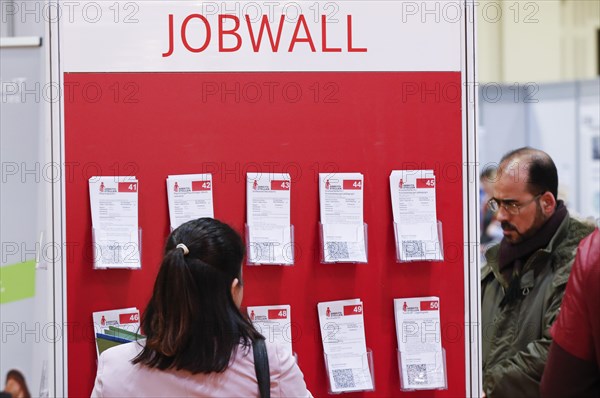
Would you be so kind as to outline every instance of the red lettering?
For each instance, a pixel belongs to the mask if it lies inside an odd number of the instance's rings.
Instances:
[[[240,25],[239,17],[232,15],[219,15],[219,52],[234,52],[240,49],[242,42],[241,36],[237,32]],[[231,35],[235,37],[237,42],[236,46],[229,48],[225,48],[223,44],[223,35]],[[229,30],[225,30],[223,26],[225,19],[232,19],[235,23],[235,27]]]
[[[326,23],[327,17],[324,15],[322,15],[321,18],[322,41],[322,52],[340,52],[343,50],[340,48],[328,48],[326,43],[327,39],[326,30]]]
[[[316,50],[309,31],[304,15],[300,14],[298,19],[294,33],[289,47],[288,52],[292,52],[296,43],[299,42],[305,42],[309,43],[312,52],[316,52]],[[298,34],[301,26],[302,25],[306,34],[306,38],[298,38]]]
[[[173,14],[169,14],[168,19],[169,29],[168,27],[169,33],[169,45],[168,50],[167,52],[162,54],[163,57],[169,57],[173,52],[174,47],[173,28]]]
[[[191,14],[183,21],[181,29],[181,35],[182,41],[185,47],[191,52],[198,53],[204,51],[208,46],[210,42],[211,36],[211,32],[210,25],[207,19],[203,15],[199,14]],[[186,36],[187,24],[194,18],[200,19],[204,23],[206,30],[206,36],[204,44],[199,48],[194,48],[190,46],[187,40]]]
[[[348,14],[347,19],[347,28],[348,48],[348,52],[367,52],[367,48],[354,48],[352,45],[352,16]]]
[[[267,15],[263,15],[261,21],[257,41],[255,38],[252,28],[250,18],[247,14],[246,16],[246,20],[254,52],[258,52],[260,49],[263,33],[266,28],[269,39],[273,53],[278,51],[285,15],[281,15],[276,38],[274,41],[270,26]]]
[[[212,33],[210,24],[207,18],[200,14],[191,14],[184,19],[181,25],[181,37],[182,43],[187,50],[193,53],[199,53],[205,51],[210,45]],[[269,44],[272,52],[278,52],[284,27],[285,16],[281,15],[277,27],[272,27],[268,16],[263,14],[257,28],[253,27],[249,15],[244,15],[253,51],[260,52],[264,36],[268,37]],[[239,17],[228,14],[218,15],[218,52],[235,52],[240,50],[242,46],[242,36],[239,32],[241,24]],[[287,52],[293,52],[298,43],[307,43],[313,53],[317,51],[305,16],[301,13],[297,19]],[[205,32],[204,40],[199,47],[193,47],[188,39],[188,24],[193,20],[200,20]],[[321,14],[321,46],[320,50],[324,53],[338,53],[345,51],[340,47],[329,47],[327,41],[327,16]],[[168,57],[173,54],[175,45],[174,31],[175,29],[174,14],[168,14],[168,50],[162,53],[162,57]],[[353,36],[352,15],[347,15],[347,52],[368,52],[367,47],[355,47],[353,43]],[[195,38],[194,43],[202,36],[197,34],[189,36]],[[196,26],[194,32],[198,31],[198,27]],[[233,44],[226,45],[226,41]],[[202,33],[202,25],[199,30]]]

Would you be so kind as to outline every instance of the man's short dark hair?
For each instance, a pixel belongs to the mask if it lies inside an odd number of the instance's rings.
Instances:
[[[497,178],[497,168],[495,164],[487,164],[482,170],[480,174],[480,181],[482,182],[486,181],[487,182],[495,182]]]
[[[502,165],[518,157],[523,159],[527,164],[526,168],[528,171],[527,182],[529,192],[535,195],[546,192],[551,192],[555,198],[557,198],[558,188],[558,176],[557,169],[551,157],[543,151],[529,147],[523,147],[509,152],[502,157],[500,164]]]

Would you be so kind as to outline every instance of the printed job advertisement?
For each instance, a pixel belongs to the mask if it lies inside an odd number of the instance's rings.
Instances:
[[[129,308],[92,312],[95,333],[102,333],[111,326],[117,327],[132,333],[140,333],[140,319],[139,310],[135,307],[129,307]]]
[[[110,176],[112,177],[90,177],[89,182],[94,248],[94,267],[99,268],[141,268],[138,220],[138,180],[134,177]]]
[[[332,392],[373,390],[373,383],[369,366],[369,358],[367,354],[364,328],[363,309],[363,302],[359,299],[344,300],[318,303],[318,312],[323,346],[327,364],[328,376]]]
[[[394,306],[398,347],[400,352],[402,385],[404,389],[429,389],[444,388],[446,384],[445,368],[441,340],[440,314],[439,297],[431,297],[409,298],[394,299]]]
[[[442,260],[442,253],[439,239],[436,209],[436,181],[433,170],[393,170],[390,176],[390,188],[393,216],[395,225],[396,243],[400,261],[438,260]]]
[[[97,355],[100,355],[104,350],[113,346],[125,343],[131,341],[139,340],[145,338],[140,333],[140,317],[139,310],[134,307],[120,309],[94,312],[92,313],[93,323],[96,341]]]
[[[214,218],[212,174],[190,174],[188,175],[171,175],[167,177],[167,184],[168,200],[171,228],[174,229],[186,222],[194,219],[206,217]]]
[[[291,183],[290,175],[286,173],[247,173],[247,228],[249,252],[248,257],[249,263],[266,264],[293,264],[294,259],[293,252],[291,221],[290,211]]]
[[[278,343],[282,347],[292,353],[292,338],[290,305],[271,305],[269,306],[248,306],[247,313],[256,329],[270,342]]]
[[[367,255],[364,226],[363,207],[364,176],[360,173],[319,173],[320,213],[323,238],[323,258],[325,262],[367,262]]]

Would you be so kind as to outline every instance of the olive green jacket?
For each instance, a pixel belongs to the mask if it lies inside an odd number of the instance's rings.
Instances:
[[[579,241],[593,231],[593,227],[570,218],[568,213],[547,246],[534,252],[523,266],[520,286],[522,294],[517,301],[500,308],[499,305],[509,284],[499,271],[498,259],[499,255],[499,245],[491,247],[486,253],[487,263],[482,269],[482,309],[483,389],[488,397],[538,397],[540,383],[551,341],[550,327],[556,319]],[[534,275],[534,269],[538,269],[538,276]]]

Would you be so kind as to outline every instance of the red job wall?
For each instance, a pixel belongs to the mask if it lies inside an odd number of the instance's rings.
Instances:
[[[245,305],[290,304],[295,334],[293,344],[310,390],[317,397],[327,396],[326,377],[316,306],[321,301],[355,298],[363,299],[367,347],[373,349],[376,391],[348,396],[400,397],[392,298],[440,295],[442,343],[447,352],[449,390],[406,393],[414,397],[448,397],[465,395],[465,384],[462,156],[460,73],[353,73],[69,73],[65,74],[65,159],[70,168],[66,188],[66,242],[73,247],[67,261],[68,338],[68,396],[89,396],[97,369],[91,314],[95,311],[136,306],[143,311],[153,286],[169,224],[165,178],[170,174],[213,172],[215,217],[229,223],[242,233],[245,220],[245,171],[290,172],[292,179],[291,219],[295,227],[296,263],[293,267],[245,267]],[[88,178],[95,175],[120,175],[136,175],[139,180],[139,222],[143,232],[142,270],[93,270]],[[388,175],[393,169],[435,169],[437,180],[437,216],[443,223],[445,262],[396,264]],[[318,172],[362,172],[365,176],[364,213],[368,229],[368,264],[320,265],[318,254]]]

